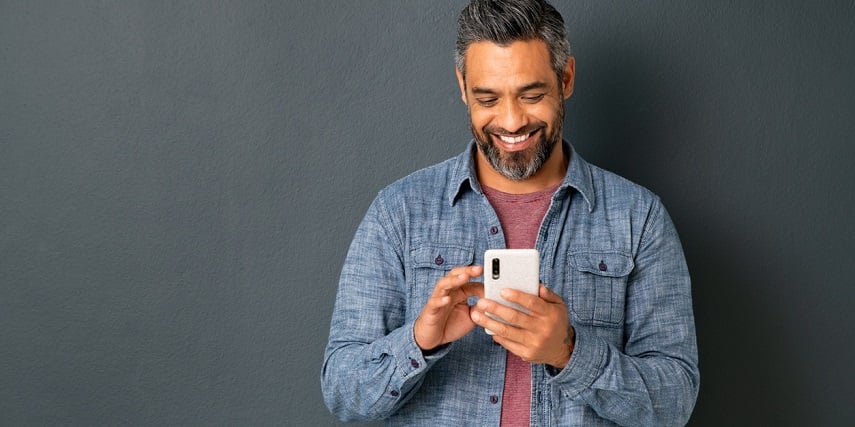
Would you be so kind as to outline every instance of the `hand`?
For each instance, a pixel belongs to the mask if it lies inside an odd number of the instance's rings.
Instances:
[[[575,332],[569,322],[566,305],[560,296],[545,286],[541,285],[537,296],[512,289],[502,289],[501,296],[506,300],[520,305],[528,310],[528,314],[482,297],[472,311],[472,319],[476,324],[494,332],[493,339],[509,351],[530,363],[544,363],[560,369],[564,368],[569,361],[575,341]],[[505,320],[505,323],[489,318],[487,313]]]
[[[483,284],[470,282],[471,278],[480,276],[484,270],[481,266],[454,267],[448,274],[438,280],[431,296],[422,310],[413,327],[416,344],[423,350],[430,350],[447,343],[455,341],[470,332],[475,326],[470,315],[471,307],[467,304],[467,299],[472,296],[483,297]]]

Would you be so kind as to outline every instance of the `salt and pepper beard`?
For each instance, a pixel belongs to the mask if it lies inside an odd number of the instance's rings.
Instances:
[[[516,132],[522,134],[542,129],[534,148],[533,154],[530,150],[506,153],[507,157],[503,159],[501,150],[494,145],[490,138],[491,134],[506,135],[512,132],[487,125],[479,133],[475,128],[470,117],[470,128],[479,149],[494,169],[500,174],[513,181],[522,181],[531,177],[546,163],[554,147],[562,138],[562,131],[564,116],[564,103],[560,101],[558,113],[556,119],[552,124],[552,132],[547,135],[546,130],[550,128],[543,121],[527,127],[524,132]]]

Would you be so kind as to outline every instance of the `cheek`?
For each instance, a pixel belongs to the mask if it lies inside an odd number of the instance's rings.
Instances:
[[[485,126],[489,125],[492,120],[493,115],[482,111],[472,110],[470,112],[470,119],[472,126],[480,132]]]
[[[548,124],[552,124],[558,117],[558,111],[557,109],[547,105],[539,105],[529,110],[529,116],[533,119]]]

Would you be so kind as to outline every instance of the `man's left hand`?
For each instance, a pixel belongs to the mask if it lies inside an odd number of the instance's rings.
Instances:
[[[530,313],[526,313],[485,298],[479,300],[471,314],[472,319],[476,324],[494,332],[493,340],[529,363],[544,363],[560,369],[564,368],[569,361],[575,341],[575,332],[569,322],[566,305],[560,296],[545,286],[540,284],[539,295],[532,295],[512,289],[503,289],[501,293],[502,298],[526,308]],[[509,323],[503,323],[488,317],[486,313],[504,320]]]

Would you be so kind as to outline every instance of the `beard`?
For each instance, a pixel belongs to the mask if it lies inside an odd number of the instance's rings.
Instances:
[[[493,126],[486,126],[479,131],[474,127],[470,118],[470,127],[478,147],[495,171],[507,178],[514,181],[522,181],[531,177],[545,164],[555,146],[562,138],[562,128],[564,116],[564,105],[560,102],[558,113],[555,120],[550,126],[542,121],[513,132]],[[500,135],[523,134],[539,131],[536,143],[531,147],[523,151],[509,152],[504,153],[493,143],[491,135]]]

